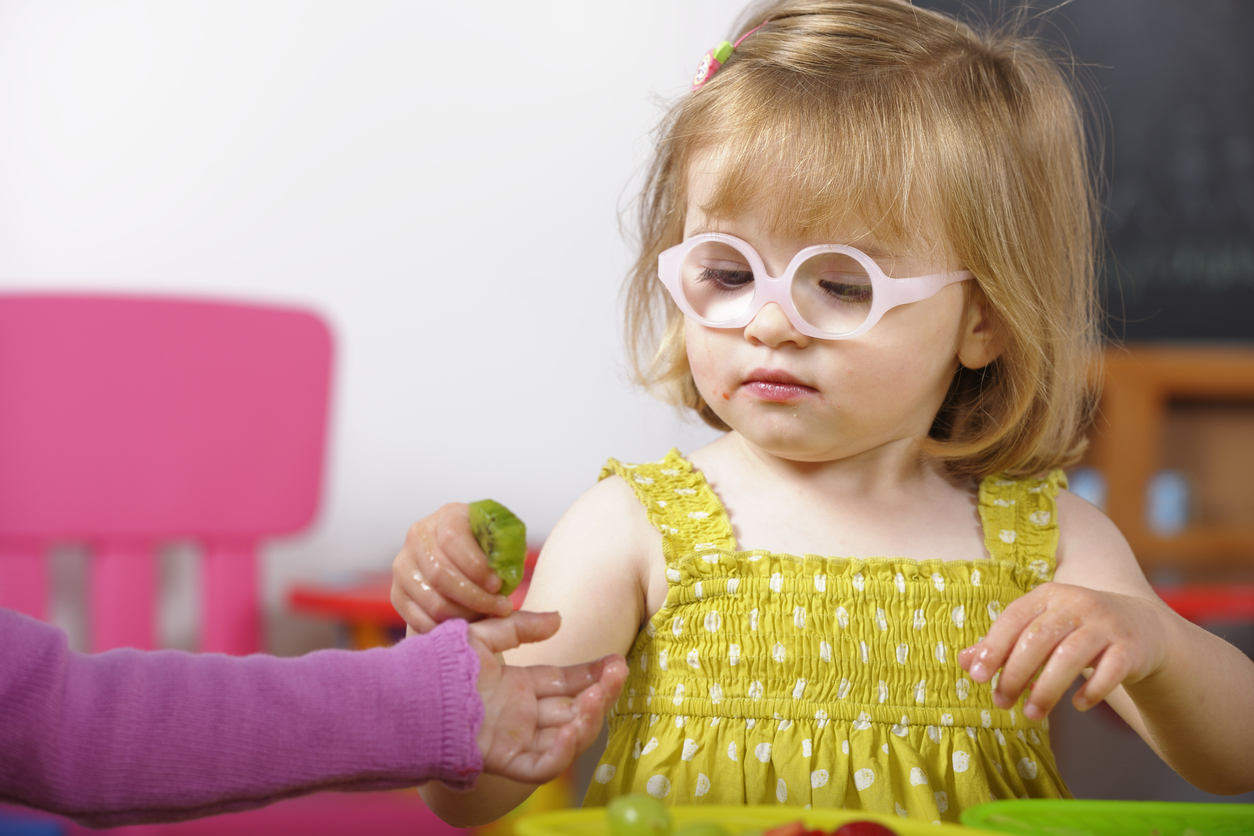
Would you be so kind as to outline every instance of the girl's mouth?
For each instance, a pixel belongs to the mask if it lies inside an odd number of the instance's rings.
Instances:
[[[818,390],[804,384],[792,375],[784,371],[761,368],[753,371],[747,375],[740,388],[755,396],[762,401],[782,403],[792,402],[815,394]]]

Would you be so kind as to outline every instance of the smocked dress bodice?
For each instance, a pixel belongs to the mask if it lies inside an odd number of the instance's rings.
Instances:
[[[1049,747],[1047,721],[1034,722],[1023,716],[1022,701],[1007,710],[993,706],[991,683],[975,684],[957,664],[958,652],[982,638],[1005,604],[1052,577],[1058,535],[1055,498],[1064,481],[1060,471],[1041,479],[985,478],[977,499],[989,556],[960,561],[799,556],[738,549],[725,509],[701,475],[674,449],[660,462],[633,465],[610,460],[601,477],[617,474],[632,486],[662,538],[668,584],[666,602],[644,625],[627,657],[630,673],[610,718],[608,746],[594,774],[585,803],[598,805],[627,792],[646,792],[668,803],[773,804],[858,809],[937,821],[956,821],[961,809],[996,798],[1069,797]]]

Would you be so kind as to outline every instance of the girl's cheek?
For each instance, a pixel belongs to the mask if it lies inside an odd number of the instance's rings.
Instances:
[[[685,345],[689,366],[698,391],[705,402],[722,418],[727,419],[720,411],[731,401],[736,383],[728,357],[732,346],[722,339],[723,334],[716,332],[712,333],[690,321],[685,329]]]
[[[699,392],[709,402],[719,399],[721,394],[725,393],[727,386],[719,378],[715,359],[708,352],[690,347],[688,351],[689,365]]]
[[[717,410],[719,405],[729,399],[726,385],[720,385],[716,378],[711,376],[708,359],[690,349],[688,353],[689,366],[698,392],[706,403]]]
[[[690,370],[699,387],[706,373],[705,364],[705,355],[701,348],[701,342],[698,335],[694,335],[691,321],[685,320],[684,337],[684,347]]]

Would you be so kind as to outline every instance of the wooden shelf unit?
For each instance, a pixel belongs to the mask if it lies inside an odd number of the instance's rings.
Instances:
[[[1163,568],[1188,572],[1254,570],[1254,513],[1242,519],[1208,520],[1204,517],[1191,521],[1178,535],[1161,536],[1151,531],[1146,518],[1147,487],[1154,473],[1170,465],[1165,447],[1172,404],[1254,407],[1254,347],[1165,344],[1133,344],[1107,349],[1098,413],[1085,463],[1100,471],[1106,483],[1106,513],[1118,525],[1147,572]],[[1254,505],[1254,470],[1250,471],[1248,495]],[[1254,409],[1250,410],[1249,438],[1254,440]]]

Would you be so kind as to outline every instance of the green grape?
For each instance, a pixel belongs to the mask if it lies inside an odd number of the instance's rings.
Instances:
[[[640,794],[629,794],[613,799],[607,808],[610,836],[671,836],[671,820],[669,810],[659,801],[649,796]]]

